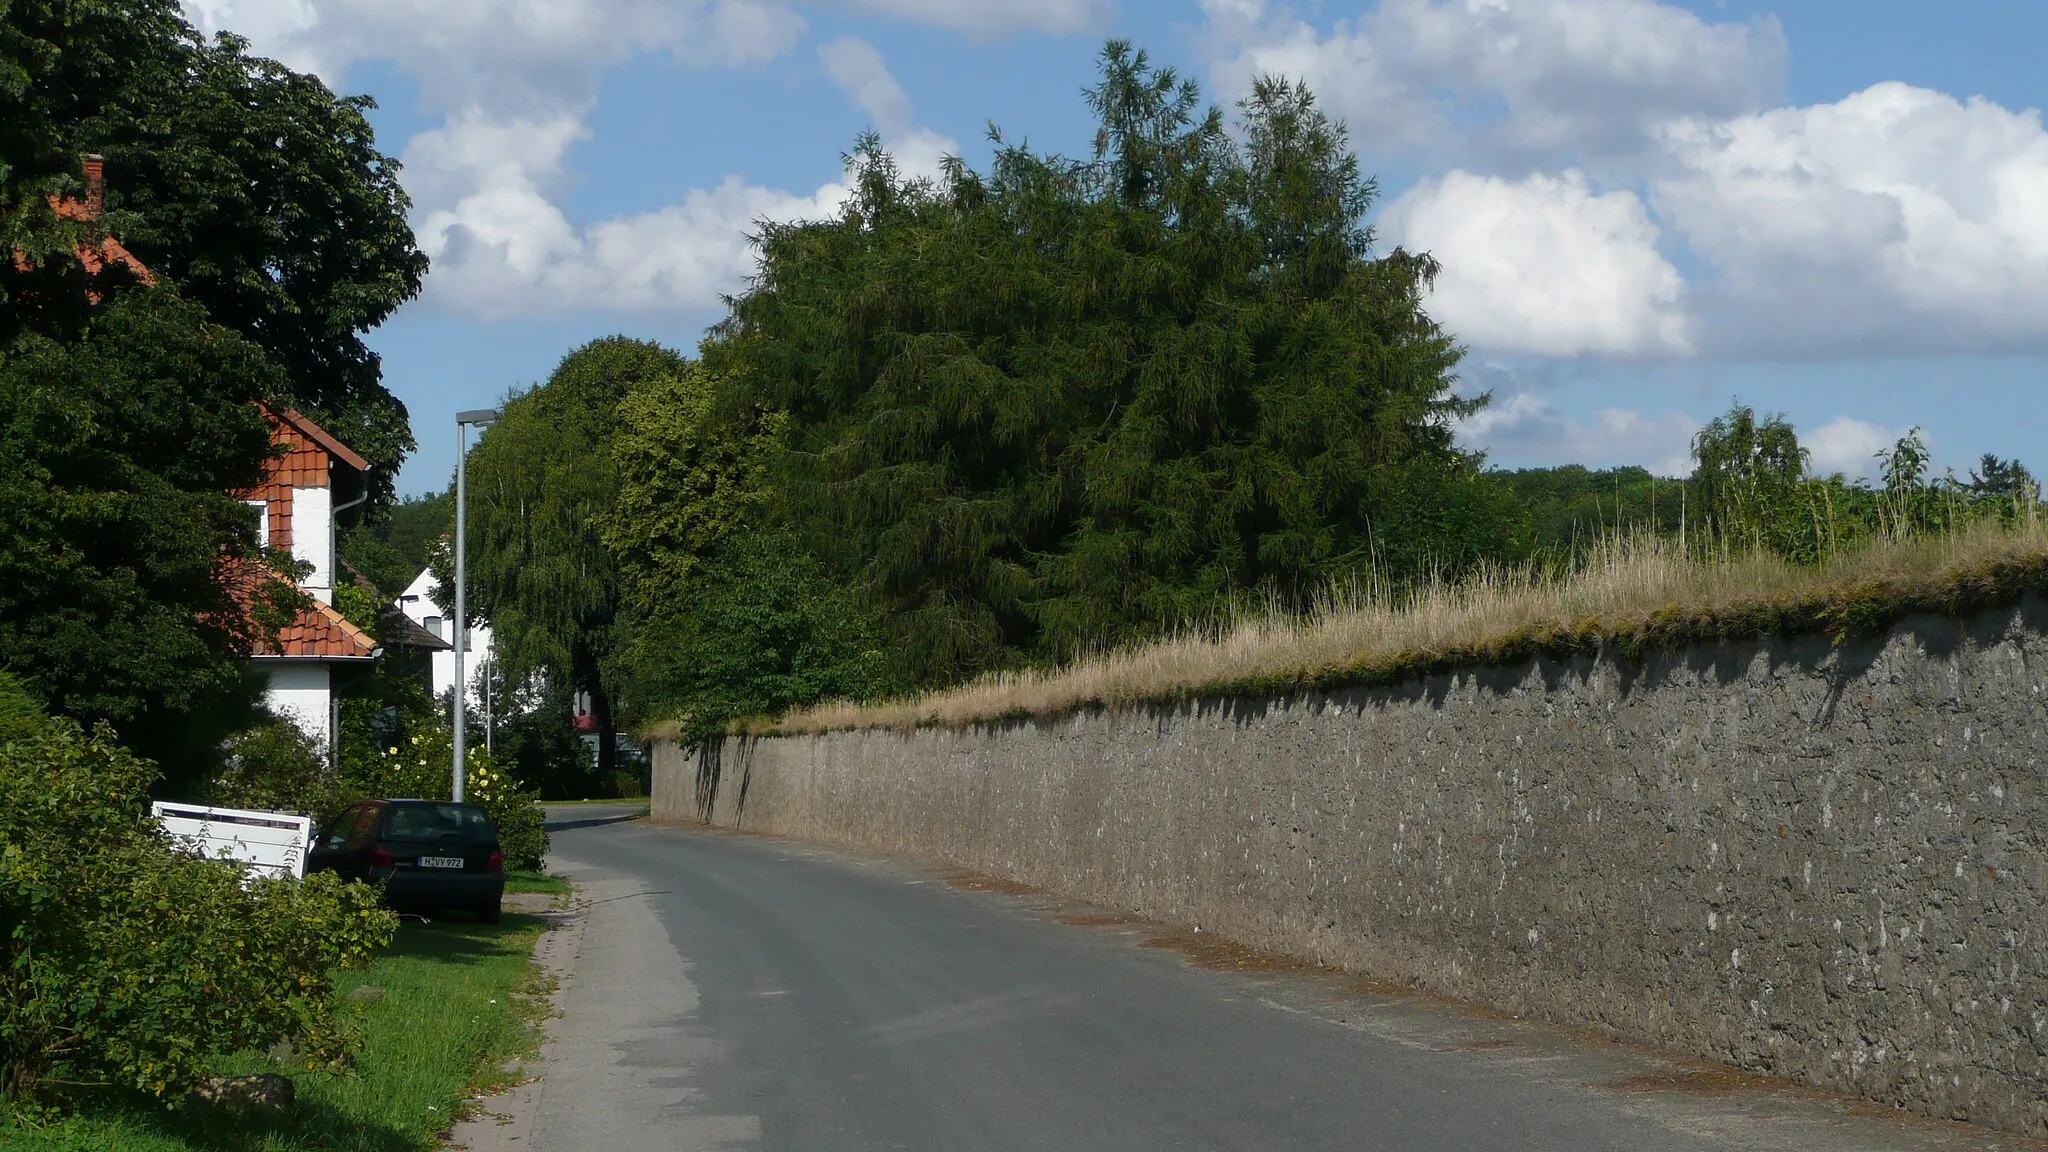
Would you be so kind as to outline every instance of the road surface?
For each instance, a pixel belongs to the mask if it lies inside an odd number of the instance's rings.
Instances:
[[[1276,970],[1224,971],[1194,961],[1215,956],[1201,948],[1146,946],[1158,930],[1003,891],[978,890],[905,863],[830,852],[775,839],[620,822],[621,811],[584,807],[552,810],[556,869],[578,883],[572,966],[546,1051],[530,1145],[544,1152],[741,1149],[780,1152],[1112,1152],[1175,1150],[1383,1150],[1405,1152],[1800,1149],[1822,1152],[2032,1148],[1969,1129],[1874,1114],[1822,1095],[1771,1086],[1456,1006],[1348,991],[1342,978]]]

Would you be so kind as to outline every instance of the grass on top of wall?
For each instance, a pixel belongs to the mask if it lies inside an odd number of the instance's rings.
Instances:
[[[1081,659],[1063,668],[1004,673],[912,698],[866,705],[827,703],[747,726],[753,735],[796,734],[856,729],[949,726],[1221,696],[1272,696],[1296,691],[1387,683],[1457,668],[1606,650],[1629,655],[1696,642],[1818,632],[1838,639],[1877,632],[1913,612],[1958,615],[2013,602],[2028,591],[2048,591],[2048,521],[2030,517],[2011,527],[1985,523],[1949,535],[1875,543],[1812,566],[1793,565],[1766,554],[1700,561],[1671,541],[1651,538],[1607,542],[1571,572],[1488,571],[1460,583],[1430,585],[1405,595],[1366,594],[1336,599],[1310,617],[1248,619],[1213,635],[1192,634]]]

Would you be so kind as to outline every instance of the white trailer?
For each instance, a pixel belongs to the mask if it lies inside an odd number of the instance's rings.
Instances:
[[[227,859],[243,863],[251,875],[302,877],[311,833],[311,819],[290,814],[208,807],[177,803],[153,802],[152,812],[176,846],[210,859]]]

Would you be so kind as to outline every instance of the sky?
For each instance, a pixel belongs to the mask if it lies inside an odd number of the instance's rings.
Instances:
[[[375,100],[379,146],[402,159],[415,232],[434,263],[422,294],[369,337],[422,445],[398,480],[411,495],[447,484],[455,458],[453,415],[544,379],[563,354],[588,339],[622,332],[690,350],[752,271],[751,222],[827,215],[844,195],[840,156],[870,127],[911,171],[932,171],[946,154],[985,166],[989,125],[1048,150],[1084,154],[1093,132],[1082,98],[1105,38],[1131,39],[1227,108],[1263,73],[1303,80],[1349,126],[1353,145],[1382,192],[1371,218],[1382,246],[1431,251],[1444,266],[1426,309],[1467,347],[1459,389],[1493,397],[1458,433],[1498,467],[1640,464],[1668,474],[1686,470],[1690,436],[1736,400],[1793,420],[1819,471],[1868,475],[1875,452],[1917,426],[1941,464],[1963,474],[1987,451],[2048,470],[2048,83],[2035,49],[2048,40],[2048,4],[1918,0],[1331,0],[1290,5],[1266,0],[434,0],[184,0],[195,25],[244,35],[256,50]]]

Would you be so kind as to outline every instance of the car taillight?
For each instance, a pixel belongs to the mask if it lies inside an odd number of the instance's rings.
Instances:
[[[492,850],[486,862],[486,869],[491,872],[502,872],[504,860],[502,852],[498,850]]]
[[[368,865],[372,867],[395,867],[395,861],[391,853],[385,848],[380,846],[372,848],[368,855]]]

